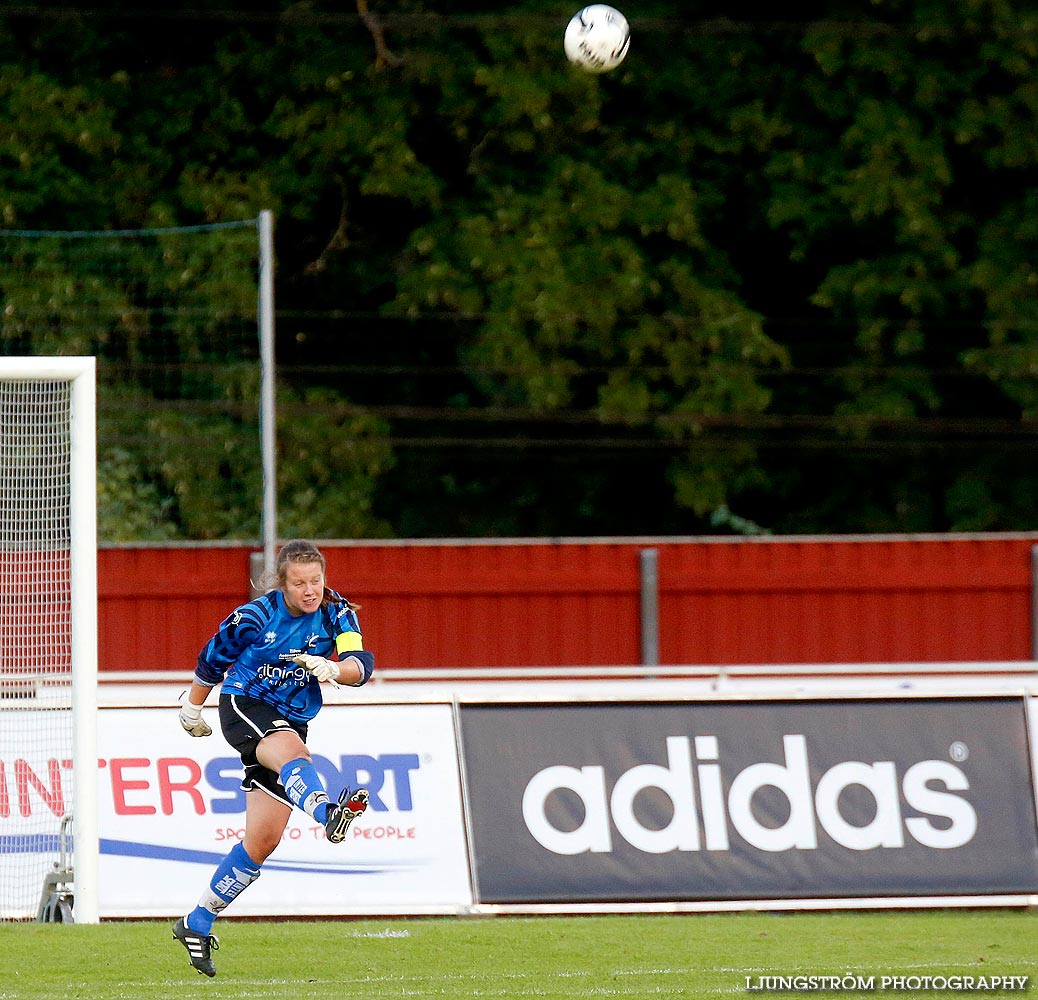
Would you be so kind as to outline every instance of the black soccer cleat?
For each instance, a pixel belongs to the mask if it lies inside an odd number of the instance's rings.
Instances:
[[[367,809],[369,798],[368,790],[362,788],[352,793],[348,787],[341,792],[337,805],[329,808],[325,824],[326,836],[331,843],[341,843],[345,838],[348,829],[351,823]]]
[[[216,969],[211,957],[211,952],[219,949],[218,939],[213,935],[204,936],[196,933],[186,926],[185,918],[181,918],[174,924],[172,929],[173,937],[184,945],[188,952],[190,964],[201,974],[211,977],[216,976]]]

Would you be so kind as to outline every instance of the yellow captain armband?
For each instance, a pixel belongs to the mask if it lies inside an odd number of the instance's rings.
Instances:
[[[363,646],[362,637],[360,633],[353,631],[347,631],[340,634],[336,637],[336,650],[340,657],[353,651],[363,650]]]

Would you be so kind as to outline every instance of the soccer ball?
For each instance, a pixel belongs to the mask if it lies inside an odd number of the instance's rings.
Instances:
[[[585,7],[576,13],[569,22],[564,37],[564,50],[569,60],[588,72],[603,73],[616,68],[626,56],[630,41],[630,30],[626,18],[615,8],[602,4],[594,4]]]

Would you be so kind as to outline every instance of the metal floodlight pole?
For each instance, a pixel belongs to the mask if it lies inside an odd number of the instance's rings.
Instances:
[[[654,548],[643,548],[639,552],[640,578],[640,602],[641,660],[643,666],[659,666],[659,619],[658,550]]]
[[[262,210],[258,219],[259,247],[259,296],[258,315],[261,367],[260,433],[263,477],[262,521],[263,565],[264,576],[269,577],[273,573],[277,536],[277,509],[274,322],[274,269],[273,216],[269,210]]]
[[[1032,545],[1030,565],[1031,574],[1030,589],[1031,617],[1031,658],[1038,663],[1038,545]]]

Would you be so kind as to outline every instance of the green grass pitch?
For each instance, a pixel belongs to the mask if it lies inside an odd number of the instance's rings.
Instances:
[[[985,996],[1020,996],[1038,989],[1038,917],[1023,910],[954,910],[777,914],[631,915],[441,918],[333,921],[218,921],[217,978],[208,980],[189,967],[185,950],[171,938],[169,921],[106,922],[96,926],[25,923],[0,924],[0,1000],[201,1000],[274,1000],[426,997],[541,998],[765,996],[780,991],[755,988],[763,976],[801,975],[874,977],[872,989],[812,991],[811,996],[948,995],[950,989],[880,989],[883,975],[951,977],[1028,976],[1027,990],[986,990]]]

